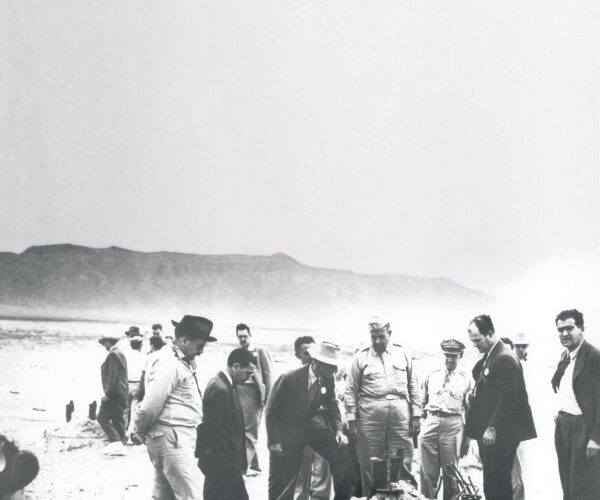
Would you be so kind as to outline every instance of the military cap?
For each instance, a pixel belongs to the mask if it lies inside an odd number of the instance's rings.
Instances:
[[[373,316],[369,321],[369,329],[371,332],[376,331],[389,331],[390,329],[390,325],[389,321],[383,319],[377,316]]]
[[[453,339],[448,339],[442,341],[440,345],[443,352],[450,354],[462,354],[465,349],[465,345],[461,342],[457,340]]]
[[[210,335],[214,324],[209,319],[202,317],[189,315],[185,315],[179,323],[171,319],[171,322],[175,328],[176,336],[179,334],[183,334],[187,336],[204,340],[208,342],[213,342],[218,340]]]

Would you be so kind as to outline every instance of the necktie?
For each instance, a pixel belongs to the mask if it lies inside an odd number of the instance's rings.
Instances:
[[[571,357],[567,354],[559,363],[556,371],[554,375],[551,380],[552,387],[555,393],[559,390],[560,384],[562,378],[567,367],[571,361]]]
[[[318,377],[313,383],[309,389],[308,394],[308,400],[309,414],[313,412],[318,405],[318,401],[320,386]]]

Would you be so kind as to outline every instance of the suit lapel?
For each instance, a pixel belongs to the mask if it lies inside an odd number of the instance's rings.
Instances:
[[[303,407],[306,408],[308,404],[308,371],[309,365],[305,365],[299,373],[299,375],[296,379],[296,390],[299,394],[301,398],[303,403]]]
[[[575,381],[578,376],[581,372],[585,363],[588,354],[589,346],[584,340],[577,354],[573,374],[573,381]]]

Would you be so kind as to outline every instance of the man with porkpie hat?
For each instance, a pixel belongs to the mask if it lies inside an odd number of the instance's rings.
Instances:
[[[104,454],[112,456],[124,455],[123,445],[126,440],[126,434],[125,413],[128,401],[128,383],[127,362],[123,353],[116,345],[119,340],[117,336],[101,336],[98,341],[108,352],[104,362],[101,367],[101,375],[103,388],[105,395],[102,399],[97,418],[98,422],[107,436],[109,443],[103,450]]]
[[[456,339],[443,340],[440,345],[444,356],[444,367],[431,372],[424,380],[422,385],[423,405],[425,419],[421,427],[420,438],[421,476],[421,491],[426,498],[436,499],[439,490],[438,485],[441,467],[445,465],[458,465],[459,454],[463,457],[468,449],[469,439],[464,435],[463,415],[467,407],[467,397],[472,387],[471,378],[458,368],[458,364],[463,355],[465,345]],[[456,485],[452,479],[443,474],[444,500],[453,499],[458,493]]]
[[[147,390],[144,398],[136,409],[134,441],[145,441],[148,453],[155,472],[153,495],[153,500],[190,500],[200,498],[202,494],[201,477],[194,455],[196,439],[196,428],[202,420],[202,397],[196,376],[196,366],[194,358],[202,353],[207,342],[217,341],[210,335],[214,324],[210,320],[197,316],[185,315],[180,322],[172,321],[175,331],[175,338],[171,346],[165,346],[147,369]]]
[[[343,500],[351,498],[354,484],[352,465],[347,445],[347,440],[342,431],[341,416],[336,400],[334,375],[340,360],[340,346],[329,342],[321,342],[310,349],[310,363],[281,375],[273,387],[266,408],[266,422],[270,459],[268,496],[269,500],[292,500],[294,496],[296,478],[301,468],[305,446],[309,446],[329,462],[334,482],[335,500]]]
[[[396,453],[399,448],[403,450],[403,462],[409,472],[412,468],[413,444],[411,437],[419,433],[421,410],[421,400],[417,379],[413,369],[411,357],[401,345],[390,341],[390,337],[392,332],[389,321],[374,316],[369,323],[371,346],[359,349],[353,357],[348,374],[344,401],[348,423],[348,432],[357,439],[361,467],[362,487],[363,496],[370,496],[373,485],[370,468],[370,459],[374,457],[383,459],[388,452]]]

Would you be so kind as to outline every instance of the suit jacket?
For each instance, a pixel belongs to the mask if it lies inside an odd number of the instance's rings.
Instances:
[[[467,415],[466,430],[468,436],[477,440],[481,439],[488,425],[496,428],[498,440],[512,444],[537,437],[527,393],[521,365],[515,355],[503,342],[499,341],[493,347],[483,364],[479,362],[474,366],[479,373],[474,373],[477,377],[471,407]]]
[[[308,381],[309,377],[309,364],[281,375],[274,385],[267,403],[266,412],[266,423],[269,446],[276,443],[281,443],[283,447],[292,446],[301,442],[304,430],[310,427],[315,414],[325,415],[328,428],[333,432],[341,431],[341,416],[337,402],[333,383],[326,383],[317,394],[317,400],[309,401]]]
[[[101,367],[101,375],[103,388],[105,395],[109,398],[116,398],[127,399],[128,395],[128,384],[127,363],[123,352],[114,346],[108,353]]]
[[[203,416],[201,424],[197,427],[196,453],[201,469],[211,471],[231,471],[240,474],[247,469],[245,439],[245,426],[243,412],[236,391],[225,374],[221,372],[211,379],[206,387],[203,399]]]
[[[588,434],[595,442],[600,443],[600,351],[596,348],[584,340],[577,354],[573,375],[572,384],[576,399],[585,419]],[[558,377],[558,387],[563,374],[558,369],[554,377]],[[561,362],[569,355],[567,350],[561,355]]]

